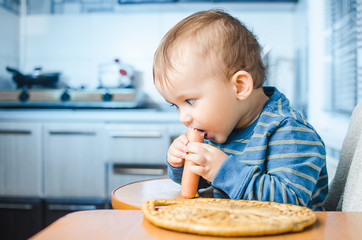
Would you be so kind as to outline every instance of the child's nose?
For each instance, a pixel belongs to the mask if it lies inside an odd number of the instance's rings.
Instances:
[[[181,122],[186,125],[189,125],[187,124],[191,123],[192,119],[191,115],[186,111],[179,109],[179,114],[180,122]]]

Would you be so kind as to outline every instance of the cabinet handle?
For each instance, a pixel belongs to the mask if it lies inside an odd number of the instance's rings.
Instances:
[[[162,137],[162,133],[159,131],[113,131],[108,135],[113,138],[160,138]]]
[[[49,133],[51,135],[82,135],[91,136],[96,135],[96,132],[92,131],[60,131],[50,130]]]
[[[5,134],[3,135],[7,134],[22,135],[29,135],[33,132],[29,130],[9,130],[1,129],[0,132],[0,134]]]
[[[9,203],[0,203],[0,209],[4,209],[19,210],[32,210],[33,208],[34,207],[30,204],[25,204]]]
[[[114,165],[113,168],[113,173],[117,175],[153,175],[162,176],[167,174],[166,169],[161,167],[162,168],[151,168],[143,167],[145,168],[139,167],[126,167]]]
[[[49,204],[48,208],[49,210],[60,211],[72,211],[89,210],[94,210],[98,208],[94,205],[74,205],[56,204]]]

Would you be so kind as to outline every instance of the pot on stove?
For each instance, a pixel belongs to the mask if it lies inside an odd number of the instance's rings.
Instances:
[[[59,79],[61,73],[57,72],[55,72],[43,73],[41,67],[39,67],[35,68],[33,73],[25,75],[16,69],[10,67],[6,67],[6,70],[12,74],[13,74],[13,79],[16,84],[17,84],[17,88],[23,88],[25,87],[30,88],[33,86],[43,87],[48,88],[56,88],[58,83]]]

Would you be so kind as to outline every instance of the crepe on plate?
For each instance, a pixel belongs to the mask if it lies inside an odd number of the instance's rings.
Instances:
[[[146,219],[153,224],[160,227],[176,231],[205,235],[220,236],[258,236],[301,231],[305,228],[313,224],[316,220],[316,214],[311,210],[304,207],[294,205],[271,202],[240,200],[221,199],[209,198],[199,198],[195,199],[152,199],[145,202],[142,207],[142,211]]]

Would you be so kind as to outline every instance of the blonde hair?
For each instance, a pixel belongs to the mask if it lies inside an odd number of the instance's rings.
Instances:
[[[242,70],[247,71],[253,78],[255,88],[261,87],[264,81],[266,69],[261,58],[261,48],[256,38],[239,20],[220,10],[210,10],[198,12],[182,20],[167,32],[158,47],[155,53],[153,65],[153,73],[154,81],[159,81],[167,83],[170,71],[174,70],[173,59],[174,55],[179,43],[186,39],[191,39],[196,46],[197,53],[204,57],[208,56],[210,53],[214,53],[221,61],[219,65],[222,69],[225,78],[230,79],[237,71]]]

